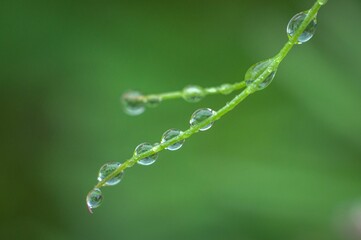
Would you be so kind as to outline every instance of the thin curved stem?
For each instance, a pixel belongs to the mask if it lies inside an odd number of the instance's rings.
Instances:
[[[203,89],[203,93],[205,97],[207,95],[224,94],[229,94],[233,92],[234,91],[239,90],[245,87],[246,83],[243,81],[238,83],[230,84],[225,84],[215,87],[211,87]],[[148,99],[153,98],[159,98],[161,101],[166,100],[176,99],[180,98],[184,98],[185,96],[183,91],[173,91],[175,92],[170,92],[158,94],[154,94],[143,96],[143,101],[147,102]]]
[[[304,20],[295,33],[288,41],[276,56],[272,60],[271,64],[250,84],[245,89],[219,110],[212,116],[196,125],[192,126],[181,134],[170,140],[155,146],[150,150],[138,155],[135,155],[126,161],[114,171],[101,181],[96,184],[95,188],[102,188],[106,182],[114,177],[127,168],[131,167],[138,161],[159,152],[180,141],[188,138],[199,131],[202,128],[219,119],[232,110],[241,102],[250,95],[258,90],[258,85],[264,81],[271,73],[277,70],[279,64],[286,56],[292,48],[298,41],[299,36],[301,35],[308,25],[316,16],[322,4],[317,1],[308,12]],[[182,97],[181,92],[172,92],[174,93],[159,94],[164,99],[173,99]],[[235,90],[245,87],[245,82],[233,84],[234,90]],[[208,94],[215,94],[219,92],[219,89],[215,88],[208,88]]]

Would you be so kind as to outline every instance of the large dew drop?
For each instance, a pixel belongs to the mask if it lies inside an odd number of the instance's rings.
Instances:
[[[214,115],[216,112],[211,109],[207,108],[203,108],[195,111],[192,115],[190,121],[190,125],[193,126],[198,124],[206,120],[210,117]],[[205,131],[211,128],[213,124],[213,122],[211,122],[211,123],[199,129],[201,131]]]
[[[98,176],[98,181],[102,181],[104,179],[117,169],[117,168],[121,166],[121,163],[117,162],[111,162],[105,164],[100,168]],[[109,180],[104,184],[107,186],[112,186],[118,184],[121,180],[123,176],[123,171],[121,172]]]
[[[103,198],[103,196],[101,190],[97,188],[96,188],[92,190],[88,193],[88,194],[86,198],[87,206],[90,213],[92,213],[92,209],[99,207],[101,205]]]
[[[290,39],[291,38],[292,38],[295,33],[300,26],[303,22],[306,17],[308,12],[306,11],[307,12],[302,12],[295,15],[289,22],[287,26],[287,33]],[[299,37],[298,40],[297,44],[301,44],[306,42],[310,40],[313,36],[315,33],[317,25],[317,21],[315,17],[309,24]]]
[[[140,92],[134,91],[130,91],[125,93],[122,95],[122,102],[124,109],[125,112],[130,115],[134,116],[142,114],[145,110],[145,102],[144,97]]]
[[[274,61],[271,59],[267,59],[269,60],[262,61],[255,64],[250,67],[247,71],[245,75],[245,81],[247,86],[251,85],[263,72],[267,70],[268,66]],[[276,72],[277,71],[272,71],[274,72],[270,72],[268,76],[262,81],[264,82],[259,83],[257,87],[257,90],[261,90],[265,88],[271,83],[275,76]]]
[[[163,143],[172,139],[178,136],[183,133],[182,131],[175,129],[169,129],[163,134],[162,138],[161,143]],[[171,145],[166,148],[168,150],[173,151],[177,150],[181,148],[185,141],[184,139],[180,141],[175,143],[176,144]]]
[[[143,143],[139,145],[138,145],[135,150],[134,155],[139,155],[150,150],[154,147],[154,145],[147,143]],[[154,163],[158,157],[158,154],[156,153],[152,155],[142,159],[137,162],[138,164],[148,166],[146,165],[150,165]]]
[[[205,96],[204,90],[201,87],[197,86],[188,86],[183,89],[183,98],[188,102],[193,102],[191,103],[198,102]]]

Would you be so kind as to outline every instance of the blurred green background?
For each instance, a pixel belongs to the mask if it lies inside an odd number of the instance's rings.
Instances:
[[[273,1],[139,1],[81,1],[59,0],[37,1],[13,0],[0,2],[0,97],[2,109],[1,118],[1,172],[0,225],[1,239],[175,239],[225,239],[264,240],[361,239],[361,76],[360,72],[361,40],[361,4],[359,0],[331,1],[319,12],[317,33],[309,43],[294,48],[281,65],[273,83],[264,91],[254,94],[214,125],[211,130],[194,136],[177,152],[162,152],[157,163],[149,167],[137,166],[127,171],[121,185],[104,189],[104,204],[91,215],[86,211],[85,196],[95,183],[99,167],[107,161],[124,161],[131,156],[134,148],[141,142],[157,142],[164,131],[172,127],[186,129],[191,112],[200,107],[220,108],[233,96],[211,96],[194,105],[180,100],[168,101],[138,117],[124,115],[119,100],[121,93],[132,88],[148,94],[178,90],[189,84],[212,86],[240,81],[249,65],[274,55],[287,40],[285,28],[288,21],[295,13],[311,8],[312,0]]]

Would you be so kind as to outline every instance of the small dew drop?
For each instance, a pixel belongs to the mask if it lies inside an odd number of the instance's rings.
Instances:
[[[111,162],[105,164],[100,168],[98,176],[98,181],[102,181],[104,179],[117,169],[117,168],[121,166],[121,163],[117,162]],[[106,182],[105,185],[108,186],[112,186],[118,184],[122,179],[123,175],[123,171],[122,171],[111,179]]]
[[[308,12],[306,10],[305,12],[301,12],[292,17],[287,26],[287,33],[289,38],[292,38],[295,33],[302,23],[306,17]],[[317,26],[317,21],[315,17],[309,24],[300,36],[299,36],[297,44],[301,44],[306,42],[310,40],[313,36],[315,33]]]
[[[155,146],[149,143],[143,143],[139,145],[138,145],[135,150],[134,155],[139,155],[150,150]],[[137,162],[137,163],[141,165],[145,165],[145,166],[153,164],[157,159],[158,158],[158,154],[156,153],[152,155],[142,159]]]
[[[207,108],[203,108],[195,111],[192,115],[190,121],[190,125],[193,126],[198,124],[206,120],[210,117],[214,115],[216,112],[211,109]],[[201,131],[205,131],[211,128],[213,124],[213,122],[211,122],[211,123],[199,129]]]
[[[182,131],[175,129],[169,129],[163,134],[162,138],[161,143],[163,143],[172,139],[178,136],[183,133]],[[172,151],[173,151],[177,150],[181,148],[185,141],[184,139],[180,141],[175,143],[175,144],[171,145],[165,149]]]
[[[262,61],[255,64],[250,67],[247,71],[245,75],[245,81],[247,86],[251,85],[268,67],[271,63],[272,63],[273,59],[267,59],[269,60]],[[271,83],[275,76],[276,72],[277,71],[272,71],[274,72],[270,72],[268,76],[262,82],[258,84],[257,90],[261,90],[265,88]]]
[[[147,98],[146,103],[148,107],[157,107],[161,102],[161,98],[159,96],[155,95],[149,95]]]
[[[122,96],[122,102],[124,109],[125,112],[130,115],[134,116],[142,114],[145,110],[145,106],[144,97],[140,92],[136,91],[131,91],[124,93]]]
[[[233,90],[232,87],[232,85],[230,84],[222,84],[219,88],[220,93],[226,95],[230,94]]]
[[[90,213],[92,213],[92,209],[99,207],[101,205],[103,198],[103,196],[101,190],[97,188],[96,188],[92,190],[88,193],[88,194],[86,198],[87,206]]]
[[[188,86],[183,89],[183,98],[188,102],[194,103],[195,102],[199,102],[205,95],[203,88],[199,87],[201,86],[197,86],[191,85],[193,86]]]

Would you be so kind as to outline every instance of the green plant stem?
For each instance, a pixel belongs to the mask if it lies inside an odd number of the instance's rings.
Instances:
[[[243,81],[237,83],[218,86],[219,87],[211,87],[203,89],[203,92],[205,96],[207,95],[224,94],[224,92],[228,92],[226,93],[229,94],[234,91],[239,90],[245,87],[246,83]],[[160,99],[161,101],[166,100],[176,99],[185,97],[183,91],[173,91],[175,92],[170,92],[158,94],[153,94],[145,96],[144,97],[144,101],[146,102],[148,98],[152,98],[155,97]]]
[[[286,56],[292,48],[298,41],[299,36],[301,35],[308,25],[316,16],[319,10],[322,5],[317,1],[308,12],[306,17],[300,26],[280,51],[273,59],[272,63],[268,67],[259,77],[244,89],[241,93],[236,96],[222,108],[218,110],[215,114],[204,121],[196,125],[191,127],[176,137],[168,141],[162,143],[154,147],[150,150],[141,154],[134,156],[123,163],[123,164],[101,181],[96,184],[94,188],[101,188],[106,182],[126,169],[134,165],[138,161],[159,152],[176,143],[191,136],[196,133],[202,128],[219,119],[233,109],[247,97],[258,90],[258,85],[264,81],[269,74],[277,70],[279,64]],[[165,99],[181,98],[180,92],[171,93],[160,95]],[[244,81],[233,86],[241,88],[244,87]],[[213,88],[209,88],[209,95],[218,92]]]

